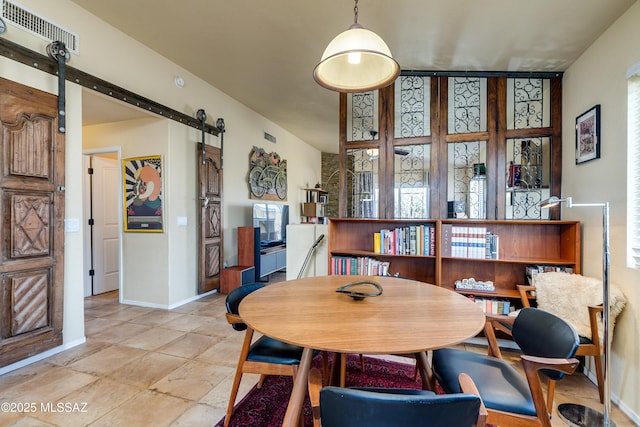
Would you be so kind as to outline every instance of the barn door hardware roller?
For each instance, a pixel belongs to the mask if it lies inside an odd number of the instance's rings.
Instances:
[[[225,122],[223,118],[218,118],[216,122],[216,127],[218,128],[221,140],[220,148],[221,156],[220,165],[221,169],[223,167],[223,163],[224,151],[223,152],[224,144]]]
[[[199,109],[196,114],[196,118],[201,122],[201,131],[202,135],[201,148],[201,159],[202,165],[206,165],[205,152],[205,144],[206,120],[207,116],[205,110],[203,109]]]
[[[59,133],[66,133],[65,91],[66,71],[66,64],[70,59],[70,54],[64,43],[59,41],[55,41],[47,46],[47,54],[58,63],[58,127]]]

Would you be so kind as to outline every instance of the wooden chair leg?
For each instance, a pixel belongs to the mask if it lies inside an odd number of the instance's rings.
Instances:
[[[361,371],[364,373],[365,372],[364,357],[362,354],[359,355],[360,357]]]
[[[421,376],[422,386],[424,390],[430,390],[436,392],[436,379],[428,359],[427,353],[425,352],[415,353],[416,362],[416,366]]]
[[[320,391],[322,387],[322,379],[319,371],[315,368],[310,370],[308,380],[308,384],[310,400],[312,410],[313,422],[313,427],[321,427],[320,414],[320,404],[319,399]]]
[[[603,372],[602,355],[593,355],[594,359],[596,371],[596,377],[600,400],[601,403],[604,403],[604,381]]]
[[[235,374],[227,410],[224,422],[224,427],[228,427],[241,381],[243,372],[244,363],[248,355],[253,336],[253,331],[251,328],[247,328],[243,342],[243,345],[240,352],[239,359]]]
[[[260,389],[262,386],[266,378],[266,375],[262,374],[261,373],[259,380],[257,384],[257,388]]]
[[[550,416],[553,412],[553,407],[555,389],[556,381],[554,380],[549,379],[548,383],[547,402],[547,408],[549,412]]]
[[[227,410],[224,421],[224,427],[228,427],[235,403],[243,373],[242,372],[242,367],[243,366],[239,365],[236,371],[228,405]]]

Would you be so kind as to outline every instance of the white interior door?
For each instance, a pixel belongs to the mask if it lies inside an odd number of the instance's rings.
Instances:
[[[119,289],[119,282],[120,274],[119,270],[120,250],[119,232],[120,198],[120,175],[119,160],[95,155],[92,158],[93,175],[92,187],[93,242],[92,246],[93,254],[93,281],[92,294],[94,295]]]

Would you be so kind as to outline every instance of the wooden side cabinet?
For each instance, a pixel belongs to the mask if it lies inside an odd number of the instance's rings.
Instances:
[[[238,287],[253,282],[255,275],[253,266],[233,266],[222,269],[220,291],[223,294],[227,294]]]

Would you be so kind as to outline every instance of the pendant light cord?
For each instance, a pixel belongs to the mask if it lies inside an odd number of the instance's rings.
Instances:
[[[354,13],[354,24],[358,24],[358,0],[355,0]]]

